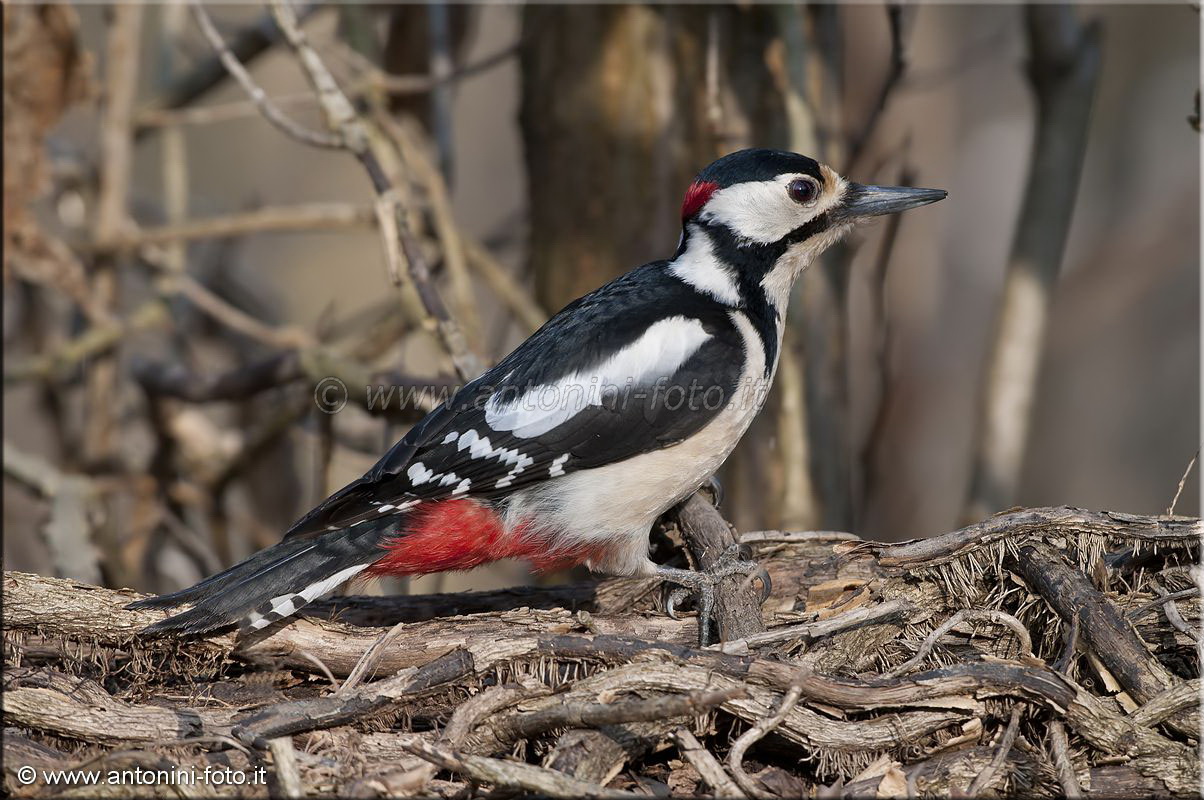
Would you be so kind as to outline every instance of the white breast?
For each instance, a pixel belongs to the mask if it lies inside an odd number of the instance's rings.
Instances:
[[[545,537],[552,548],[605,547],[605,554],[589,563],[593,569],[616,575],[651,574],[655,567],[647,557],[649,529],[657,517],[690,494],[722,465],[762,406],[776,368],[776,359],[769,377],[764,374],[764,349],[757,331],[742,311],[732,311],[729,315],[745,341],[745,367],[733,399],[706,427],[680,444],[593,469],[578,471],[511,496],[505,516],[511,526],[527,521],[531,534]]]

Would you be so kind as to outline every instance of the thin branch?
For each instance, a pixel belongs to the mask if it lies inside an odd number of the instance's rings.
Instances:
[[[733,654],[746,654],[750,649],[797,638],[812,640],[871,624],[878,624],[903,617],[911,610],[911,604],[901,600],[891,600],[876,605],[860,608],[819,621],[777,627],[739,639],[709,645],[706,649]]]
[[[678,751],[695,769],[706,784],[711,787],[716,798],[742,798],[746,796],[728,775],[716,757],[700,743],[696,737],[687,728],[678,728],[673,735]]]
[[[601,800],[643,800],[646,795],[606,788],[570,777],[560,772],[519,762],[462,754],[450,748],[439,746],[414,738],[401,742],[403,749],[440,767],[463,775],[475,782],[485,783],[501,788],[518,789],[554,798],[586,798]]]
[[[1069,800],[1077,800],[1082,797],[1082,789],[1080,785],[1069,754],[1069,745],[1064,724],[1059,720],[1052,720],[1049,725],[1050,752],[1055,766],[1063,796]]]
[[[710,692],[692,692],[679,696],[669,695],[645,699],[608,703],[582,704],[564,703],[536,712],[511,714],[490,723],[502,741],[512,741],[531,738],[553,729],[564,727],[578,728],[595,727],[633,722],[642,722],[686,716],[697,716],[726,703],[747,696],[747,692],[742,686],[736,688]]]
[[[264,323],[215,294],[186,273],[163,275],[159,287],[167,294],[178,294],[186,298],[201,310],[230,329],[269,346],[287,349],[315,347],[316,343],[306,331],[297,327],[276,328]]]
[[[463,242],[468,260],[468,264],[510,310],[521,323],[528,333],[534,332],[546,322],[549,315],[537,302],[530,291],[523,287],[509,272],[482,244],[465,236]]]
[[[336,203],[316,203],[285,207],[270,207],[234,214],[187,220],[172,224],[125,231],[108,243],[107,248],[116,251],[129,251],[152,245],[168,244],[210,238],[223,238],[271,232],[372,229],[376,221],[374,210],[370,206]],[[97,244],[84,244],[85,249],[95,249]]]
[[[790,687],[773,715],[757,722],[733,743],[729,752],[728,765],[737,783],[744,792],[757,798],[772,799],[775,795],[764,790],[743,770],[743,760],[745,752],[754,744],[779,726],[798,703],[802,695],[802,687],[796,683]]]
[[[968,797],[978,797],[994,780],[996,774],[1007,759],[1017,736],[1021,714],[1021,705],[1015,705],[1012,709],[1010,719],[997,751],[989,765],[975,778],[968,791]]]
[[[170,314],[162,301],[158,298],[146,302],[122,319],[116,319],[109,323],[94,325],[75,338],[64,341],[53,350],[5,367],[3,380],[6,384],[31,380],[61,380],[70,371],[85,361],[107,353],[120,344],[122,340],[130,334],[167,325],[170,321]]]
[[[482,58],[478,61],[455,70],[445,78],[438,79],[426,74],[403,75],[387,73],[366,60],[358,66],[365,75],[354,82],[348,93],[358,99],[376,92],[395,96],[423,94],[445,84],[458,82],[497,67],[516,56],[522,43],[516,43]],[[259,106],[252,101],[239,100],[200,106],[191,106],[149,107],[139,110],[135,116],[135,126],[139,133],[152,129],[185,125],[201,125],[239,120],[262,113]],[[278,95],[271,99],[277,107],[297,105],[313,105],[318,102],[313,93],[308,91]],[[238,45],[230,45],[230,49],[245,68],[248,58],[239,56]],[[281,35],[268,15],[264,20],[276,38]],[[227,74],[219,59],[219,69]]]
[[[306,377],[298,352],[290,351],[270,356],[223,373],[200,374],[190,371],[178,362],[164,363],[134,359],[130,367],[134,378],[149,393],[196,403],[245,399],[259,393]]]
[[[1024,199],[1014,237],[979,404],[979,419],[971,488],[964,517],[976,520],[1013,504],[1019,481],[1054,284],[1059,272],[1078,190],[1091,109],[1101,63],[1099,25],[1079,23],[1077,9],[1069,5],[1031,5],[1023,7],[1029,43],[1028,75],[1037,101],[1036,130]]]
[[[144,115],[188,107],[231,75],[218,53],[203,59],[188,73],[176,81],[137,113],[135,119],[141,119]],[[266,53],[279,41],[281,37],[269,14],[264,13],[255,23],[242,29],[229,39],[229,48],[237,61],[244,65],[250,64]],[[317,10],[318,5],[314,3],[303,3],[298,12],[301,19],[306,19]],[[140,127],[136,130],[139,137],[152,132],[154,127]]]
[[[1182,712],[1199,706],[1201,702],[1201,680],[1197,678],[1181,682],[1167,691],[1152,698],[1129,715],[1129,719],[1134,723],[1148,727],[1153,727]]]
[[[1177,485],[1176,491],[1166,512],[1167,516],[1173,516],[1175,508],[1189,476],[1200,454],[1200,450],[1198,449],[1190,461]]]
[[[1009,628],[1017,637],[1021,651],[1027,655],[1032,655],[1032,644],[1030,635],[1022,623],[1013,616],[1002,611],[985,609],[979,610],[965,609],[957,612],[925,638],[918,651],[912,658],[895,668],[882,674],[882,678],[895,678],[907,673],[911,669],[921,663],[931,652],[937,641],[955,627],[965,621],[986,621]]]
[[[1163,611],[1168,621],[1174,628],[1197,642],[1202,638],[1196,627],[1188,624],[1181,615],[1174,600],[1164,588],[1155,584],[1151,587],[1163,601],[1162,606]]]
[[[347,694],[357,688],[370,674],[371,670],[376,666],[383,651],[401,632],[407,623],[399,622],[384,633],[368,648],[347,677],[340,689],[335,694]]]
[[[305,794],[302,784],[300,771],[297,762],[296,754],[291,737],[282,737],[268,741],[268,748],[272,755],[278,785],[283,797],[292,799],[303,798]]]
[[[340,135],[310,130],[291,119],[275,105],[265,92],[255,81],[227,45],[217,30],[203,4],[198,0],[189,0],[195,18],[205,37],[217,52],[224,67],[241,86],[264,117],[288,136],[309,145],[331,149],[343,149],[345,143]]]
[[[388,263],[394,264],[398,253],[404,260],[407,273],[418,294],[432,327],[437,330],[461,379],[468,380],[480,373],[481,366],[477,358],[469,349],[461,329],[448,313],[431,280],[429,265],[418,241],[409,227],[397,189],[390,180],[375,149],[380,146],[378,138],[370,137],[368,129],[300,29],[296,16],[287,0],[273,0],[271,9],[318,97],[331,129],[337,131],[345,148],[357,157],[370,177],[378,197],[386,254],[393,254]],[[398,268],[396,278],[403,272]]]
[[[875,132],[892,93],[898,86],[906,71],[905,48],[903,38],[903,7],[898,3],[887,3],[886,9],[890,41],[890,59],[887,76],[879,90],[878,96],[865,123],[859,133],[850,137],[848,164],[845,174],[854,174],[858,164]]]
[[[1138,606],[1128,611],[1126,615],[1129,620],[1135,621],[1170,602],[1188,598],[1199,597],[1201,592],[1195,587],[1162,595],[1157,599]]]

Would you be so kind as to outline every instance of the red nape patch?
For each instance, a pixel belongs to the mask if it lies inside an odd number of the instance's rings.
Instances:
[[[719,187],[718,183],[707,181],[694,181],[687,191],[683,202],[681,214],[683,221],[695,215],[706,203]]]

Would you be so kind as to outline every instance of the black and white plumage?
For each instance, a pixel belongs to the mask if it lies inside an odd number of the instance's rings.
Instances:
[[[775,374],[790,288],[801,270],[860,219],[937,201],[946,195],[939,190],[858,186],[805,156],[773,150],[745,150],[726,156],[703,170],[685,195],[682,238],[674,258],[643,265],[567,306],[502,361],[473,381],[413,427],[373,468],[302,517],[278,544],[185,591],[139,602],[140,606],[195,606],[152,627],[154,631],[203,632],[240,621],[253,628],[265,627],[359,574],[412,574],[466,568],[504,557],[527,558],[540,567],[578,563],[615,575],[653,575],[705,588],[682,571],[659,568],[648,558],[648,533],[656,518],[707,480],[726,459],[759,410]]]

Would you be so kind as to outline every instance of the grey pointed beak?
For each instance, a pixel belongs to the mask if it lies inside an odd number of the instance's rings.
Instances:
[[[850,183],[844,198],[839,205],[829,212],[834,222],[850,222],[869,217],[896,213],[939,201],[947,197],[947,191],[939,189],[877,186]]]

